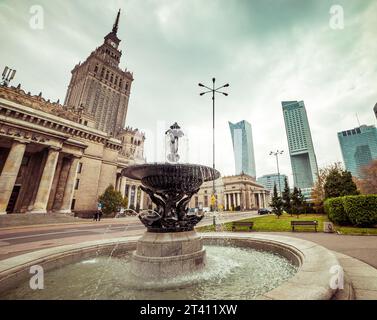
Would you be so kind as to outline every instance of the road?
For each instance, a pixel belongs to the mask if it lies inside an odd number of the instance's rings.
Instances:
[[[111,219],[105,219],[100,222],[94,222],[70,224],[30,226],[18,228],[9,228],[0,230],[0,260],[24,253],[40,249],[51,247],[77,243],[79,242],[125,236],[140,235],[146,230],[137,217],[127,217],[129,218]],[[244,219],[257,216],[257,212],[244,212],[240,213],[225,213],[220,218],[220,222],[225,222]],[[212,224],[213,217],[207,215],[197,226]]]

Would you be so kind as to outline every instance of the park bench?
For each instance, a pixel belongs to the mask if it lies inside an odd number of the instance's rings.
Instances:
[[[315,228],[316,233],[317,231],[318,221],[300,221],[295,220],[297,221],[291,221],[292,232],[296,231],[295,230],[295,226],[314,226]]]
[[[250,232],[253,226],[253,222],[238,221],[238,222],[236,221],[232,223],[232,231],[235,231],[237,227],[248,227],[249,229]]]

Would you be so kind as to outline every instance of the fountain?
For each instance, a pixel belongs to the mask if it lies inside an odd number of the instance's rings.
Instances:
[[[139,215],[141,222],[148,228],[137,244],[137,248],[132,257],[131,269],[134,274],[146,278],[159,279],[168,277],[169,278],[202,269],[206,262],[206,253],[202,243],[202,239],[197,234],[193,227],[204,217],[201,215],[188,213],[188,204],[192,196],[197,192],[204,181],[211,181],[220,177],[220,173],[216,170],[207,166],[188,164],[179,164],[178,139],[184,135],[178,123],[174,123],[166,133],[169,138],[170,152],[167,157],[168,162],[164,163],[144,164],[131,166],[123,170],[123,175],[134,180],[140,180],[142,184],[141,188],[150,198],[156,207],[155,211]]]
[[[143,190],[148,194],[155,205],[155,209],[142,212],[139,217],[147,229],[142,237],[124,234],[121,238],[103,239],[44,249],[0,261],[0,299],[137,299],[141,300],[170,299],[190,300],[196,299],[332,299],[338,291],[329,285],[332,275],[329,270],[339,263],[334,254],[325,248],[305,240],[270,234],[221,232],[197,234],[193,227],[202,220],[203,215],[189,214],[187,206],[191,198],[199,189],[202,183],[219,178],[220,172],[206,166],[178,163],[178,140],[184,134],[176,122],[166,133],[169,139],[169,152],[166,163],[144,164],[131,166],[123,170],[124,176],[141,181]],[[30,268],[37,265],[44,268],[44,290],[33,290],[30,286]]]

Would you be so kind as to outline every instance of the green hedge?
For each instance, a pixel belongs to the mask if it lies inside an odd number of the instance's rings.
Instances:
[[[325,201],[324,206],[325,211],[328,215],[329,219],[336,224],[341,225],[349,225],[350,221],[344,208],[343,199],[345,197],[340,197],[336,198],[330,198]]]
[[[343,202],[344,208],[351,223],[356,226],[364,227],[368,227],[377,224],[377,195],[362,195],[360,196],[348,196],[343,198]]]
[[[377,224],[377,195],[359,195],[355,196],[347,196],[335,198],[331,198],[326,200],[324,205],[325,211],[328,215],[330,220],[335,223],[339,225],[352,225],[362,227],[369,227]]]

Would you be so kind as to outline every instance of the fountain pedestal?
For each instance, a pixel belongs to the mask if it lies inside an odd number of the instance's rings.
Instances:
[[[143,236],[138,240],[137,249],[133,254],[133,258],[131,264],[131,271],[136,275],[145,279],[155,279],[172,278],[179,275],[196,271],[202,269],[205,265],[206,261],[205,250],[203,246],[201,237],[194,231],[163,233],[145,232]]]

